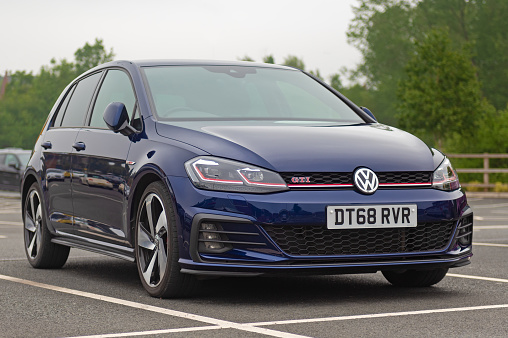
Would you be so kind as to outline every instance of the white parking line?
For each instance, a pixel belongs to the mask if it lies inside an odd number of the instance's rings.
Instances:
[[[228,328],[257,333],[281,338],[306,337],[304,336],[260,327],[264,326],[294,324],[367,319],[443,313],[501,309],[508,308],[508,304],[504,304],[480,306],[423,310],[357,315],[289,320],[248,323],[242,324],[183,312],[120,299],[76,290],[56,286],[13,277],[4,275],[0,275],[0,279],[50,290],[107,302],[111,303],[172,316],[212,324],[211,326],[190,327],[160,330],[109,334],[86,336],[81,336],[81,338],[104,337],[120,337],[163,334],[170,333],[200,331],[207,330],[228,329]],[[461,278],[475,279],[496,282],[508,283],[508,279],[493,278],[477,276],[454,274],[449,274],[446,276]]]
[[[479,226],[475,225],[473,228],[473,230],[491,230],[504,229],[508,229],[508,225],[495,225]]]
[[[457,312],[481,310],[488,310],[493,309],[508,308],[508,304],[502,304],[498,305],[478,306],[473,307],[451,308],[444,309],[424,310],[400,312],[357,315],[334,317],[315,318],[295,320],[289,320],[265,322],[252,323],[246,324],[253,326],[261,326],[280,325],[295,324],[319,322],[340,321],[362,319],[394,317],[416,315],[431,314],[438,313]]]
[[[17,226],[19,225],[23,225],[23,223],[22,222],[10,221],[0,221],[0,225],[13,225]]]
[[[453,277],[462,278],[472,279],[489,281],[496,282],[508,283],[508,279],[503,279],[486,277],[476,276],[459,274],[447,273],[447,276]]]
[[[137,336],[150,335],[154,335],[170,333],[189,332],[195,331],[212,330],[223,329],[219,326],[203,326],[201,327],[192,327],[172,329],[155,330],[151,331],[130,332],[109,334],[83,336],[67,337],[70,338],[107,338],[126,337]]]
[[[19,209],[2,209],[1,211],[0,209],[0,214],[18,214],[22,211]]]
[[[6,239],[7,237],[8,236],[0,235],[0,239]]]
[[[269,329],[256,327],[249,325],[242,324],[188,313],[149,305],[121,299],[66,288],[13,277],[0,274],[0,279],[50,290],[74,295],[111,303],[126,306],[133,308],[149,311],[172,316],[211,324],[218,329],[224,329],[228,328],[257,333],[275,337],[286,338],[297,338],[308,337]]]
[[[480,246],[498,247],[504,247],[508,248],[508,244],[504,244],[490,243],[483,243],[473,242],[473,245]]]
[[[508,205],[508,203],[500,203],[498,204],[492,204],[476,205],[473,209],[493,208],[500,207],[507,207]]]
[[[506,217],[501,217],[479,216],[474,216],[473,219],[476,220],[480,221],[491,220],[506,220]]]

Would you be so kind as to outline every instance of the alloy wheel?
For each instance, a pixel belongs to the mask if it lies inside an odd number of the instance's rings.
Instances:
[[[42,209],[40,197],[37,191],[35,189],[30,191],[29,196],[27,200],[28,205],[26,206],[25,213],[25,248],[29,257],[32,259],[36,258],[41,249],[42,225]]]
[[[145,198],[142,203],[141,211],[139,216],[137,230],[138,246],[137,246],[139,261],[138,263],[142,273],[143,278],[146,284],[151,287],[156,287],[160,284],[164,277],[168,260],[168,237],[169,233],[167,221],[166,211],[160,198],[154,193],[150,193]]]

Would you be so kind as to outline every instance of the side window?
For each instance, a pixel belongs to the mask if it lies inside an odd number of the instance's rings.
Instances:
[[[19,167],[19,163],[15,155],[11,154],[7,154],[5,159],[5,163],[6,165],[15,164],[17,168],[18,165]]]
[[[76,87],[76,85],[74,85],[69,91],[59,109],[57,113],[56,112],[56,116],[53,120],[53,122],[52,126],[55,127],[60,127],[64,114],[69,102],[70,98],[71,97],[73,92]]]
[[[129,116],[132,116],[135,106],[136,100],[129,76],[123,71],[114,69],[108,71],[99,91],[92,114],[90,122],[90,127],[107,128],[107,126],[103,119],[103,113],[108,105],[113,102],[120,102],[125,105]]]
[[[83,125],[86,114],[95,89],[100,78],[101,73],[96,73],[80,81],[75,88],[64,115],[61,125],[63,127],[78,127]]]
[[[5,156],[7,155],[4,154],[0,154],[0,163],[1,165],[5,165],[6,164],[5,160]]]

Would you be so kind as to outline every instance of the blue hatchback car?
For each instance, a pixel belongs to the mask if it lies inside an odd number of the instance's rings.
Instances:
[[[379,123],[367,109],[360,108],[325,83],[299,70],[281,66],[243,62],[181,61],[118,61],[101,65],[81,75],[64,90],[49,114],[24,175],[22,186],[25,250],[30,264],[37,268],[58,268],[65,264],[71,246],[136,262],[142,284],[151,296],[176,297],[190,294],[200,276],[253,276],[265,274],[329,274],[382,272],[389,282],[398,286],[430,286],[442,280],[449,269],[469,264],[472,253],[473,215],[454,170],[445,156],[408,133]]]

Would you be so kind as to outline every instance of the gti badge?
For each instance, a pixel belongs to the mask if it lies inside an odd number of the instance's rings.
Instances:
[[[291,180],[292,183],[311,183],[310,181],[310,177],[292,177]]]
[[[379,181],[377,175],[371,170],[367,168],[358,168],[354,174],[354,183],[357,189],[361,192],[367,194],[373,194],[377,190],[379,185]]]

